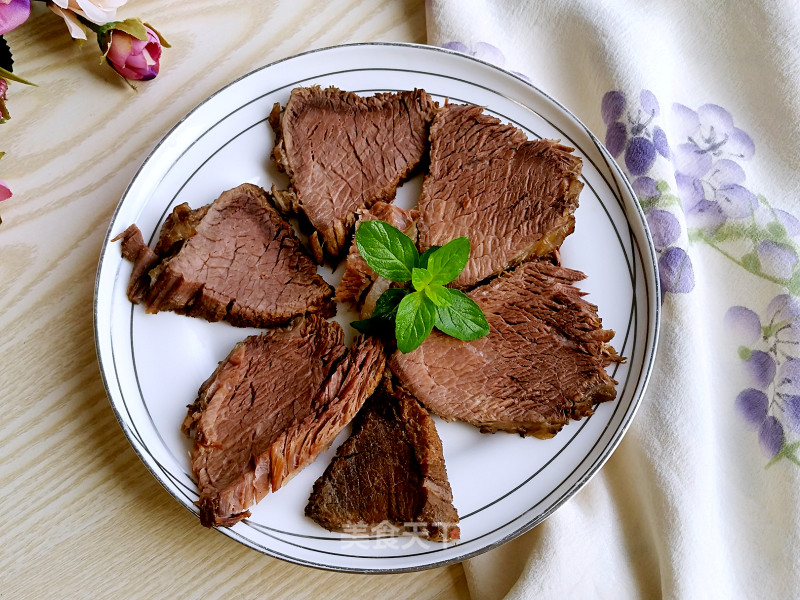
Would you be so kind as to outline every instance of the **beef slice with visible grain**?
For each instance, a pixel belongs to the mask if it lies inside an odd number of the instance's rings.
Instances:
[[[355,223],[357,210],[371,207],[376,201],[393,202],[397,187],[421,161],[427,150],[429,125],[438,105],[422,90],[382,93],[367,97],[329,87],[325,89],[314,87],[293,89],[283,112],[276,103],[269,120],[277,135],[272,157],[278,168],[288,175],[290,182],[289,190],[273,190],[279,206],[286,212],[302,215],[315,230],[310,237],[312,253],[319,263],[326,257],[335,261],[343,254]]]
[[[197,479],[201,522],[207,526],[229,526],[250,515],[249,508],[271,491],[277,490],[296,472],[314,460],[317,455],[328,448],[336,436],[352,419],[379,383],[386,362],[382,345],[373,338],[358,338],[351,353],[343,345],[343,333],[339,325],[313,315],[298,320],[289,327],[271,330],[238,343],[199,390],[197,400],[190,407],[182,428],[194,441],[191,457],[192,470]]]
[[[387,522],[398,535],[412,533],[437,541],[451,541],[459,538],[458,517],[445,467],[442,446],[432,418],[416,400],[384,381],[356,418],[351,436],[340,446],[327,469],[314,485],[305,513],[324,528],[335,531],[387,532]]]
[[[453,284],[456,288],[468,288],[529,258],[544,256],[555,250],[574,229],[574,213],[583,184],[579,180],[582,162],[569,148],[551,140],[529,140],[522,131],[482,112],[482,107],[451,104],[439,110],[430,127],[430,169],[424,180],[418,207],[421,215],[418,224],[420,250],[443,245],[456,237],[468,236],[471,246],[470,258],[464,270]]]
[[[395,352],[390,359],[390,366],[401,385],[434,413],[445,419],[463,421],[479,427],[485,432],[505,431],[545,438],[553,437],[571,418],[577,420],[592,414],[597,403],[613,400],[616,395],[615,382],[606,371],[606,366],[622,360],[609,343],[615,332],[603,329],[596,307],[585,300],[581,291],[573,284],[585,277],[583,273],[557,266],[546,260],[528,262],[468,293],[485,314],[491,332],[481,339],[465,342],[434,331],[419,348],[408,354]]]
[[[317,273],[316,266],[306,253],[290,226],[271,205],[264,191],[250,183],[224,192],[213,204],[192,210],[186,204],[178,205],[166,220],[154,250],[148,249],[137,227],[133,225],[114,239],[121,239],[123,255],[134,263],[128,290],[130,301],[143,303],[147,312],[172,311],[212,321],[226,320],[234,325],[262,327],[286,323],[297,315],[312,313],[328,316],[335,314],[332,288]]]

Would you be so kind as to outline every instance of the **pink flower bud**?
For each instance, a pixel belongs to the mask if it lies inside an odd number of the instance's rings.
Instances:
[[[113,26],[104,31],[98,40],[101,48],[106,54],[107,61],[117,72],[127,79],[136,80],[149,80],[155,78],[159,71],[159,61],[162,51],[162,47],[159,37],[151,28],[146,26],[147,40],[141,40],[120,29],[115,29]]]
[[[0,201],[6,200],[12,196],[11,190],[8,187],[3,181],[0,181]]]
[[[0,35],[6,34],[26,21],[30,14],[31,8],[31,4],[30,0],[0,0]]]

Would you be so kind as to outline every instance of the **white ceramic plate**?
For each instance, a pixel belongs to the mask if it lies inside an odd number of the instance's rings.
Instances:
[[[465,424],[437,422],[456,506],[461,518],[461,541],[447,546],[413,537],[359,538],[328,532],[302,515],[313,482],[322,473],[344,433],[326,454],[252,509],[252,517],[221,532],[261,552],[301,564],[344,571],[381,572],[416,570],[458,561],[497,546],[534,527],[583,486],[608,458],[631,422],[646,386],[656,347],[660,306],[655,257],[643,215],[624,176],[594,135],[560,104],[512,74],[467,56],[427,46],[388,44],[356,44],[310,52],[263,67],[223,88],[192,111],[164,137],[143,164],[126,191],[112,219],[100,259],[94,309],[98,357],[110,401],[126,436],[152,473],[177,500],[194,513],[197,494],[188,459],[189,442],[178,431],[187,407],[195,398],[200,385],[237,342],[254,331],[167,313],[150,315],[128,302],[125,293],[131,265],[121,259],[119,244],[109,240],[135,222],[152,245],[168,212],[184,201],[195,207],[211,202],[223,191],[247,181],[268,189],[273,182],[286,185],[269,160],[274,135],[266,120],[274,102],[285,103],[293,87],[318,84],[370,95],[375,92],[423,88],[437,100],[480,104],[490,113],[521,128],[531,138],[556,138],[574,147],[584,163],[582,179],[585,184],[576,216],[576,230],[562,246],[563,265],[585,271],[589,277],[579,285],[598,306],[605,327],[617,331],[613,344],[628,361],[612,370],[619,383],[617,401],[600,405],[592,417],[566,426],[555,438],[545,441],[500,433],[488,436]],[[398,190],[398,204],[413,206],[421,185],[418,177]]]

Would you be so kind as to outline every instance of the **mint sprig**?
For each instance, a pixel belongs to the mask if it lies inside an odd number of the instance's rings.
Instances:
[[[460,236],[441,247],[431,247],[420,255],[411,239],[401,231],[386,222],[375,220],[361,223],[357,230],[355,238],[357,248],[368,265],[384,278],[400,283],[410,282],[412,287],[390,288],[380,296],[370,318],[352,322],[353,327],[363,333],[384,334],[391,330],[392,322],[398,349],[405,354],[419,347],[435,327],[444,333],[461,340],[473,340],[488,335],[489,328],[484,314],[478,305],[464,293],[444,286],[457,278],[464,268],[469,258],[470,246],[468,238]]]

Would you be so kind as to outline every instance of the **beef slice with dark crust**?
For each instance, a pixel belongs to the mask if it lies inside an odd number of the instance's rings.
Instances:
[[[166,220],[154,252],[146,246],[137,227],[133,225],[115,239],[121,239],[123,256],[135,262],[127,294],[132,302],[143,302],[147,312],[172,311],[212,321],[225,320],[236,326],[266,327],[285,323],[298,315],[313,313],[328,317],[334,315],[333,289],[317,273],[316,266],[306,253],[291,227],[271,205],[263,189],[249,183],[224,192],[213,204],[192,210],[185,204],[178,206]]]
[[[271,491],[277,490],[295,473],[328,448],[338,434],[352,419],[379,383],[386,362],[382,344],[373,338],[358,338],[351,353],[343,344],[343,333],[339,325],[313,315],[298,320],[289,327],[271,330],[238,343],[199,390],[197,400],[190,407],[181,429],[194,440],[190,464],[198,484],[201,522],[206,526],[229,526],[250,515],[249,508]]]
[[[269,120],[277,135],[272,157],[279,170],[284,171],[290,179],[289,190],[273,190],[278,206],[285,212],[302,215],[315,230],[309,239],[314,258],[321,263],[325,257],[336,261],[344,253],[355,222],[357,210],[370,207],[377,201],[392,202],[395,196],[397,186],[405,180],[425,155],[428,144],[428,128],[438,105],[422,90],[382,93],[367,97],[329,87],[325,89],[314,87],[293,89],[283,112],[276,103]]]
[[[574,229],[574,213],[583,184],[578,180],[583,162],[569,148],[551,140],[529,140],[522,131],[482,112],[482,107],[451,104],[439,110],[430,127],[430,170],[424,180],[418,207],[421,214],[418,224],[420,250],[443,245],[456,237],[467,236],[471,245],[470,260],[452,286],[466,289],[531,257],[544,256],[555,250]]]
[[[415,533],[434,541],[451,541],[459,538],[458,517],[445,467],[441,442],[432,419],[424,408],[413,398],[399,390],[394,390],[386,379],[383,384],[370,399],[356,418],[351,436],[342,444],[323,475],[315,483],[304,513],[327,530],[348,532],[357,529],[366,533],[374,532],[378,528],[385,533],[387,522],[394,526],[397,534]]]
[[[490,333],[481,339],[465,342],[434,331],[419,348],[408,354],[395,352],[390,359],[390,366],[401,385],[434,413],[445,419],[463,421],[479,427],[485,432],[505,431],[545,438],[553,437],[571,418],[577,420],[592,414],[594,405],[615,399],[615,382],[605,370],[608,365],[622,360],[609,343],[615,332],[603,329],[596,307],[585,300],[581,291],[573,284],[586,276],[581,272],[553,265],[549,260],[529,261],[468,294],[486,314]]]
[[[391,286],[391,281],[379,276],[366,262],[360,254],[355,243],[352,243],[346,260],[344,272],[335,292],[335,300],[342,302],[347,302],[359,310],[362,318],[367,318],[372,314],[377,300],[383,292]],[[407,235],[415,242],[417,237],[416,226],[416,220],[420,215],[416,210],[406,210],[392,204],[378,202],[369,209],[358,210],[359,219],[356,225],[356,231],[361,222],[372,220],[379,220],[389,223]]]

